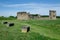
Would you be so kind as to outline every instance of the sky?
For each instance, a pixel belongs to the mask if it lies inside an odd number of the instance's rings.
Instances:
[[[0,16],[17,16],[17,12],[24,12],[22,11],[26,12],[25,11],[30,13],[31,14],[36,14],[45,15],[49,15],[49,10],[56,10],[57,17],[58,16],[60,16],[60,0],[0,0]]]

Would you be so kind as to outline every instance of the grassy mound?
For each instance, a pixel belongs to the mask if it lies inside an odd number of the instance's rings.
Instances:
[[[24,21],[16,20],[0,20],[0,40],[60,40],[60,20],[30,20],[26,21],[22,20]],[[21,26],[24,25],[26,25],[24,24],[32,26],[29,28],[31,28],[30,32],[26,33],[22,33],[21,30]],[[9,27],[5,26],[7,25],[2,24],[3,21],[14,22],[15,24],[15,26]]]

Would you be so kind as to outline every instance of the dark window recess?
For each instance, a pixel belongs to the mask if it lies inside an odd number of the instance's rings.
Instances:
[[[55,17],[55,15],[52,16]]]
[[[9,22],[3,22],[3,24],[7,24]]]
[[[28,33],[30,31],[30,27],[28,27],[27,30]]]
[[[14,26],[14,23],[9,23],[9,27]]]

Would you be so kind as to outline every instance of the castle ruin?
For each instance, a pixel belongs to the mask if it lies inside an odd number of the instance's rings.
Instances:
[[[41,15],[37,14],[32,14],[25,12],[17,12],[17,19],[20,20],[26,20],[35,19],[39,19],[39,20],[43,19],[44,21],[44,19],[49,20],[55,20],[56,18],[56,11],[54,10],[49,10],[49,17],[42,17]]]
[[[54,10],[50,10],[49,13],[49,19],[56,19],[56,11]]]
[[[18,12],[17,15],[17,19],[23,20],[27,20],[30,19],[28,13],[24,12]]]

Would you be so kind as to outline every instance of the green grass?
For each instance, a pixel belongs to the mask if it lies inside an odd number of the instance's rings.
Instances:
[[[0,20],[0,40],[60,40],[60,20],[28,20],[26,21],[22,20],[24,21],[18,20]],[[29,32],[27,33],[22,33],[21,30],[21,26],[24,25],[30,25],[30,29],[31,28]],[[3,21],[14,22],[16,24],[12,27],[7,27],[6,25],[2,24]]]

